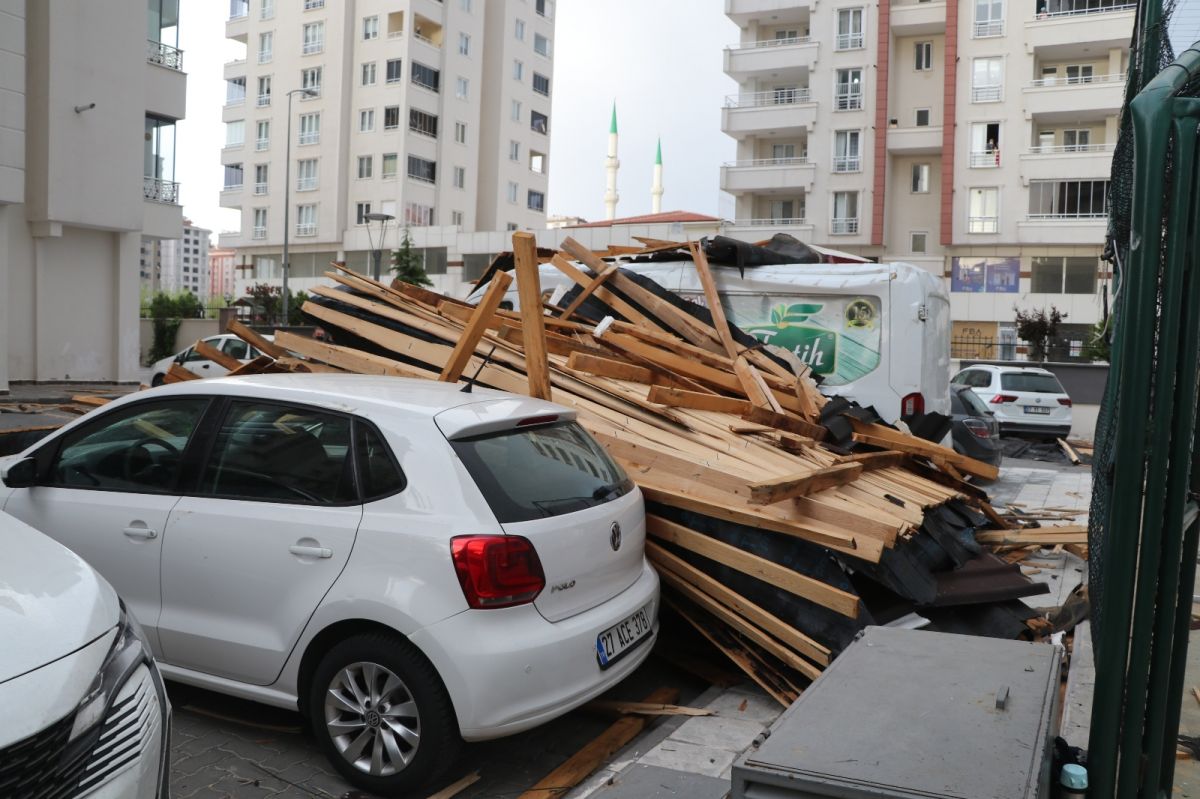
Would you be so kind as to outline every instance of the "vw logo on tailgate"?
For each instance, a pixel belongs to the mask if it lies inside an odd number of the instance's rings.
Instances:
[[[610,545],[613,551],[619,550],[622,542],[622,535],[621,528],[618,522],[614,521],[611,526],[610,533]]]

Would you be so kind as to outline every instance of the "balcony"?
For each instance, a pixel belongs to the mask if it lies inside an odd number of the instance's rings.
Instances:
[[[842,51],[862,49],[865,45],[865,38],[863,32],[842,33],[838,34],[835,39],[835,51]]]
[[[972,38],[978,39],[983,38],[1003,37],[1005,29],[1005,20],[1001,19],[992,19],[990,20],[978,20],[973,23],[972,28]]]
[[[146,87],[145,92],[145,110],[157,115],[173,119],[182,119],[185,115],[186,75],[182,70],[182,51],[169,45],[153,41],[147,41]]]
[[[946,0],[936,0],[936,2],[915,2],[915,0],[901,3],[893,2],[891,9],[890,29],[894,36],[903,37],[944,33],[945,29],[946,9]]]
[[[720,186],[721,190],[734,194],[792,192],[798,188],[809,192],[814,184],[815,166],[804,157],[743,160],[725,163],[721,168]]]
[[[1122,74],[1110,74],[1077,79],[1057,78],[1031,81],[1023,90],[1024,107],[1026,120],[1037,116],[1040,121],[1051,122],[1057,121],[1070,122],[1081,118],[1098,119],[1117,113],[1123,104],[1126,75]]]
[[[731,95],[727,97],[722,112],[722,132],[739,139],[758,134],[785,136],[797,136],[812,127],[816,122],[817,103],[812,101],[808,87],[792,89]]]
[[[255,151],[259,152],[267,150],[269,147],[269,138],[257,138],[255,145]]]
[[[304,131],[298,134],[298,145],[314,145],[319,143],[320,139],[320,135],[319,131]]]
[[[847,217],[841,218],[835,217],[830,219],[830,235],[856,235],[859,231],[859,219],[856,217]]]
[[[317,234],[317,227],[316,223],[296,223],[295,234],[297,237],[314,236]]]
[[[1030,214],[1024,219],[1017,222],[1018,237],[1022,243],[1033,244],[1048,244],[1103,245],[1107,229],[1107,214],[1054,214],[1048,215]]]
[[[437,22],[420,14],[413,14],[413,38],[433,48],[441,50],[443,44],[443,26]]]
[[[772,22],[785,23],[797,22],[808,15],[814,0],[725,0],[725,15],[740,27],[745,27],[750,23],[761,18],[770,18]]]
[[[991,168],[999,168],[1001,165],[1001,154],[1000,150],[987,150],[983,151],[973,151],[969,153],[969,167],[974,169]]]
[[[182,63],[183,51],[170,45],[155,41],[147,40],[147,59],[148,63],[179,71],[183,70]]]
[[[142,236],[154,239],[177,239],[182,228],[183,218],[178,183],[153,177],[144,177],[143,188],[144,199],[142,211]]]
[[[999,216],[972,216],[968,218],[967,232],[971,234],[995,234],[999,232]]]
[[[249,26],[248,13],[242,13],[238,16],[230,16],[226,23],[225,37],[246,44],[248,40],[248,34]]]
[[[253,192],[255,196],[262,196],[268,194],[268,183],[264,182],[256,183],[255,182]]]
[[[318,189],[318,179],[315,177],[302,177],[297,179],[296,190],[299,191],[312,191]]]
[[[271,102],[271,94],[259,94],[256,100],[256,107],[261,108],[270,106]]]
[[[888,153],[902,155],[939,154],[943,148],[943,128],[939,126],[920,126],[922,127],[888,128],[886,139]]]
[[[779,39],[771,39],[728,45],[724,51],[724,71],[738,82],[760,75],[773,75],[802,74],[815,67],[818,55],[819,45],[808,36]]]
[[[265,226],[259,226],[257,227],[253,227],[252,232],[252,238],[255,240],[262,240],[266,239],[267,231]]]
[[[973,86],[971,92],[971,103],[977,103],[1000,102],[1003,98],[1003,86],[995,85],[986,85],[984,86]]]
[[[231,61],[225,62],[223,66],[223,77],[227,80],[239,78],[245,78],[247,61],[246,59],[237,59]]]
[[[861,92],[839,92],[835,94],[834,103],[834,110],[839,111],[860,111],[863,107],[863,100]]]
[[[1059,47],[1076,48],[1082,41],[1099,49],[1110,47],[1127,48],[1134,25],[1136,3],[1127,3],[1111,7],[1072,10],[1073,3],[1051,3],[1051,8],[1058,6],[1065,10],[1046,12],[1025,23],[1025,39],[1027,52],[1033,53],[1042,48]]]
[[[174,205],[179,205],[179,183],[147,176],[144,180],[143,188],[145,201]]]
[[[1112,155],[1116,145],[1109,143],[1091,145],[1034,146],[1020,156],[1022,177],[1026,180],[1094,179],[1099,180],[1107,179],[1111,175]]]
[[[730,220],[723,227],[723,234],[750,241],[757,241],[770,238],[777,232],[787,233],[803,241],[813,241],[815,237],[815,227],[805,217],[786,218],[756,217]]]
[[[862,166],[862,160],[860,155],[848,155],[846,156],[834,156],[832,160],[832,165],[831,172],[835,174],[845,174],[861,172]]]

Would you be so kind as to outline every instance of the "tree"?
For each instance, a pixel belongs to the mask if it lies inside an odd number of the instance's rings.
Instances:
[[[282,287],[260,283],[248,288],[247,297],[251,302],[251,311],[250,320],[251,324],[273,325],[279,322],[282,298]],[[303,315],[300,308],[308,298],[306,291],[290,292],[287,325],[303,325]]]
[[[159,291],[151,296],[148,303],[148,315],[152,320],[153,340],[147,360],[151,363],[175,353],[177,335],[183,319],[203,317],[205,309],[195,294],[185,290],[174,294]]]
[[[391,262],[391,270],[399,280],[418,286],[429,287],[433,285],[422,264],[422,257],[413,246],[409,229],[406,225],[399,249],[393,250]]]
[[[1109,340],[1109,325],[1104,319],[1095,324],[1089,332],[1088,339],[1082,350],[1082,357],[1089,360],[1109,362],[1111,358],[1111,344]]]
[[[1014,306],[1016,314],[1015,320],[1018,337],[1029,344],[1031,361],[1045,361],[1049,340],[1057,335],[1059,324],[1068,317],[1052,305],[1048,314],[1044,309],[1024,311]]]

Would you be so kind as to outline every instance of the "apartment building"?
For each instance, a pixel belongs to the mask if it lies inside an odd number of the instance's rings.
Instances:
[[[209,298],[224,298],[231,301],[241,295],[235,295],[237,256],[236,250],[211,246],[208,250],[209,276]]]
[[[552,0],[359,0],[349,3],[320,0],[231,0],[226,36],[246,45],[246,58],[226,64],[225,144],[221,160],[226,174],[221,206],[241,210],[241,232],[221,236],[221,247],[233,247],[256,280],[275,281],[281,276],[285,221],[288,227],[290,275],[297,290],[316,281],[334,258],[369,273],[371,251],[395,248],[406,225],[419,248],[430,251],[426,268],[440,288],[454,289],[458,281],[440,243],[444,231],[499,231],[544,227],[549,164],[554,21]]]
[[[184,218],[182,237],[159,242],[159,290],[174,294],[185,290],[196,295],[201,302],[207,302],[210,297],[209,252],[209,241],[212,231],[194,226],[190,220]]]
[[[951,296],[956,338],[1015,340],[1013,308],[1057,308],[1068,314],[1067,332],[1079,332],[1102,317],[1102,292],[1110,274],[1100,259],[1106,227],[1108,181],[1136,5],[1129,0],[725,0],[726,15],[741,28],[741,40],[724,51],[725,70],[740,86],[722,108],[722,129],[737,141],[737,160],[721,167],[721,188],[735,196],[736,217],[727,233],[756,240],[782,230],[804,240],[885,260],[912,262],[945,277]]]
[[[143,236],[155,239],[178,238],[182,222],[178,185],[174,180],[175,123],[184,117],[186,80],[178,38],[178,0],[109,0],[103,3],[81,3],[68,0],[7,0],[0,9],[0,393],[13,381],[136,381],[138,377],[139,284]]]

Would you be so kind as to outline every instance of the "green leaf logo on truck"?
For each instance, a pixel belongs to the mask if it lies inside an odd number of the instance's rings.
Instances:
[[[747,313],[739,314],[745,330],[759,340],[788,350],[826,380],[828,385],[842,385],[863,377],[880,365],[879,301],[865,297],[831,297],[823,303],[807,296],[804,301],[779,303],[771,305],[764,321],[746,319]]]

